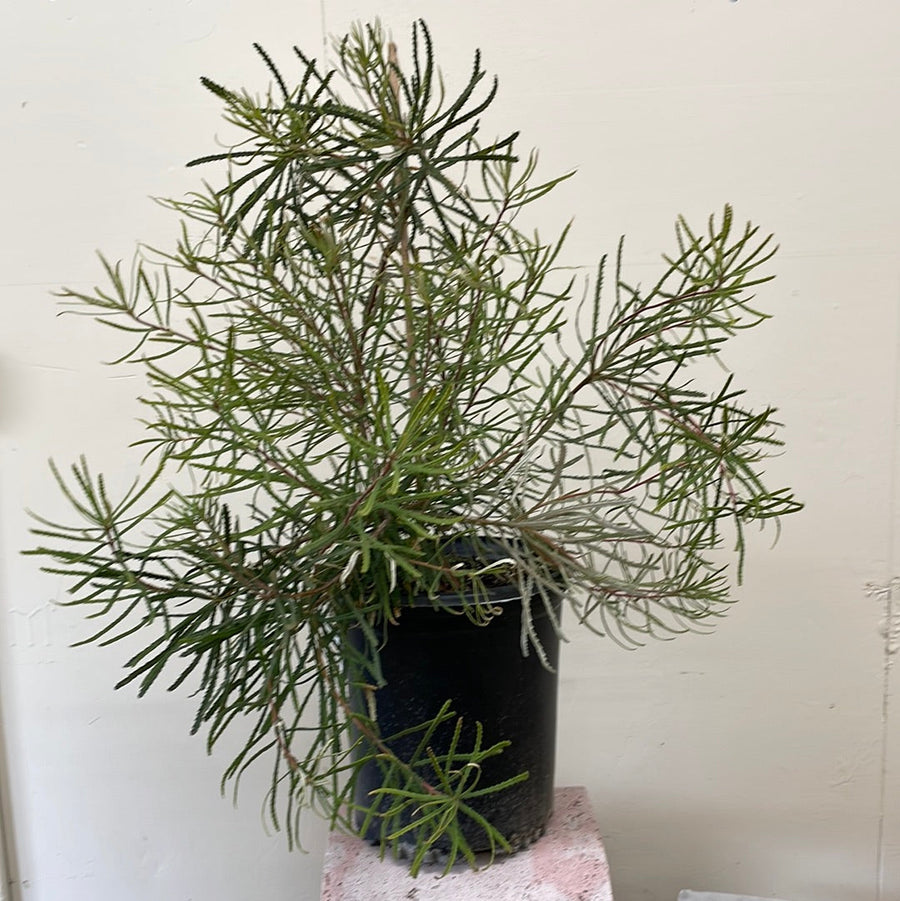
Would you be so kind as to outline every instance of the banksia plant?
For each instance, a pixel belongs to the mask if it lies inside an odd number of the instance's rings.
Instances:
[[[243,744],[224,776],[236,785],[246,768],[263,759],[271,766],[270,819],[295,839],[297,816],[311,806],[345,829],[383,818],[385,844],[413,835],[415,869],[438,839],[449,841],[449,860],[473,856],[460,824],[478,815],[476,799],[509,785],[485,785],[473,774],[505,745],[461,738],[451,701],[418,728],[418,755],[401,760],[356,691],[377,691],[382,636],[413,598],[456,598],[475,624],[498,615],[487,589],[510,584],[526,605],[521,638],[522,654],[545,654],[532,622],[538,610],[560,628],[555,598],[564,593],[567,619],[626,645],[692,628],[728,604],[733,583],[723,546],[739,579],[747,527],[797,511],[791,491],[764,485],[764,461],[781,447],[773,408],[752,409],[730,374],[711,392],[694,381],[694,365],[718,358],[728,337],[767,318],[753,306],[753,291],[768,281],[774,243],[754,226],[737,224],[729,207],[697,228],[680,218],[655,280],[642,287],[625,279],[621,246],[585,277],[560,264],[565,233],[549,240],[516,225],[561,179],[539,180],[535,155],[518,156],[515,135],[484,141],[479,122],[498,92],[477,57],[461,92],[449,92],[436,66],[430,32],[418,22],[406,63],[378,25],[359,27],[336,44],[336,68],[328,71],[295,47],[292,82],[258,46],[271,85],[261,96],[203,80],[224,108],[234,145],[193,161],[206,175],[195,194],[164,202],[182,224],[170,249],[141,248],[130,268],[103,258],[104,282],[92,291],[64,290],[65,303],[122,333],[124,351],[112,365],[137,369],[146,379],[142,428],[135,434],[146,460],[131,489],[115,497],[85,460],[53,471],[73,510],[73,523],[38,520],[36,554],[70,581],[71,600],[98,624],[88,643],[145,637],[119,685],[185,687],[199,699],[194,725],[212,749],[228,729],[243,734]],[[393,780],[366,811],[351,799],[360,765],[378,756]],[[433,730],[449,725],[457,737],[444,753],[431,751]],[[505,837],[485,822],[493,846],[507,848]],[[502,553],[480,553],[487,540]],[[460,539],[477,552],[459,555]]]

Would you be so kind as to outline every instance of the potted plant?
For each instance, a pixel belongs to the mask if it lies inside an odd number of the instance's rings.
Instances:
[[[414,872],[436,847],[450,864],[479,850],[510,850],[535,838],[549,814],[557,649],[562,617],[625,644],[690,628],[730,601],[730,579],[718,549],[732,542],[740,578],[746,526],[798,510],[790,490],[765,487],[762,465],[780,445],[772,408],[750,409],[729,375],[711,392],[696,385],[691,364],[717,358],[727,337],[766,318],[750,305],[775,248],[754,226],[737,227],[729,208],[699,231],[678,219],[673,249],[648,287],[626,282],[619,254],[601,262],[589,288],[558,263],[566,232],[549,241],[517,225],[517,217],[562,180],[536,181],[536,156],[517,159],[514,136],[483,142],[478,120],[496,97],[478,58],[459,93],[446,90],[425,24],[416,24],[406,65],[378,24],[355,29],[338,43],[336,71],[326,71],[297,49],[298,82],[290,84],[259,46],[272,85],[261,97],[202,80],[221,102],[236,135],[233,146],[191,162],[215,168],[195,194],[163,202],[182,219],[180,235],[169,251],[142,249],[130,270],[104,260],[105,283],[91,292],[64,290],[64,299],[122,333],[129,343],[114,366],[134,366],[145,375],[144,471],[124,495],[114,498],[84,460],[54,474],[77,514],[75,524],[40,521],[35,530],[46,567],[71,579],[71,601],[100,622],[89,642],[145,635],[120,684],[190,686],[199,698],[196,721],[212,749],[226,730],[241,730],[245,740],[223,779],[234,780],[260,757],[274,765],[270,815],[294,839],[296,816],[308,806],[388,847],[408,846]],[[523,678],[536,680],[516,707],[519,724],[497,726],[515,705],[508,695]],[[505,814],[503,806],[539,809],[531,826]],[[386,709],[384,698],[398,689],[406,721]],[[520,750],[536,732],[543,757]],[[475,695],[461,702],[453,671]],[[428,666],[443,654],[443,671],[429,677]],[[501,674],[481,671],[496,656]]]

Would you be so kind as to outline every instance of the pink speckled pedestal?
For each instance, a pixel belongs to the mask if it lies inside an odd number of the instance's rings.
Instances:
[[[378,850],[353,837],[332,834],[326,854],[322,884],[321,901],[482,901],[613,901],[605,850],[584,787],[568,787],[556,789],[553,815],[543,838],[526,850],[497,860],[484,870],[473,871],[462,865],[441,878],[442,867],[423,867],[418,877],[412,879],[404,862],[387,858],[379,860]]]

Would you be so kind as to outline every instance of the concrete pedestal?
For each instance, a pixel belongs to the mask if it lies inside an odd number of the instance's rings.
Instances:
[[[386,858],[382,861],[377,850],[354,837],[332,834],[326,854],[320,901],[512,901],[613,901],[608,866],[601,838],[584,787],[556,789],[553,813],[545,836],[529,848],[514,855],[498,859],[484,870],[474,871],[463,865],[457,866],[447,876],[441,876],[442,867],[424,865],[417,878],[410,877],[404,862]]]

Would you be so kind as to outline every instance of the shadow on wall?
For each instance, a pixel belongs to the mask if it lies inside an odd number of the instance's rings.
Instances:
[[[0,698],[0,901],[19,901],[15,843],[11,812],[5,737],[2,698]]]
[[[651,794],[637,805],[634,792],[620,799],[604,798],[600,822],[609,861],[615,898],[644,898],[659,901],[836,901],[874,901],[872,873],[857,870],[849,864],[863,852],[857,847],[848,848],[848,835],[844,826],[809,818],[803,810],[771,810],[771,802],[762,797],[758,806],[741,806],[737,798],[724,799],[721,809],[712,809],[710,805],[695,806],[690,797],[663,802]],[[647,871],[645,851],[635,853],[635,849],[654,848],[654,872]],[[726,865],[730,861],[740,861],[739,869],[729,871]]]
[[[779,899],[765,898],[757,896],[703,892],[696,892],[688,890],[684,890],[679,893],[678,901],[779,901]]]

